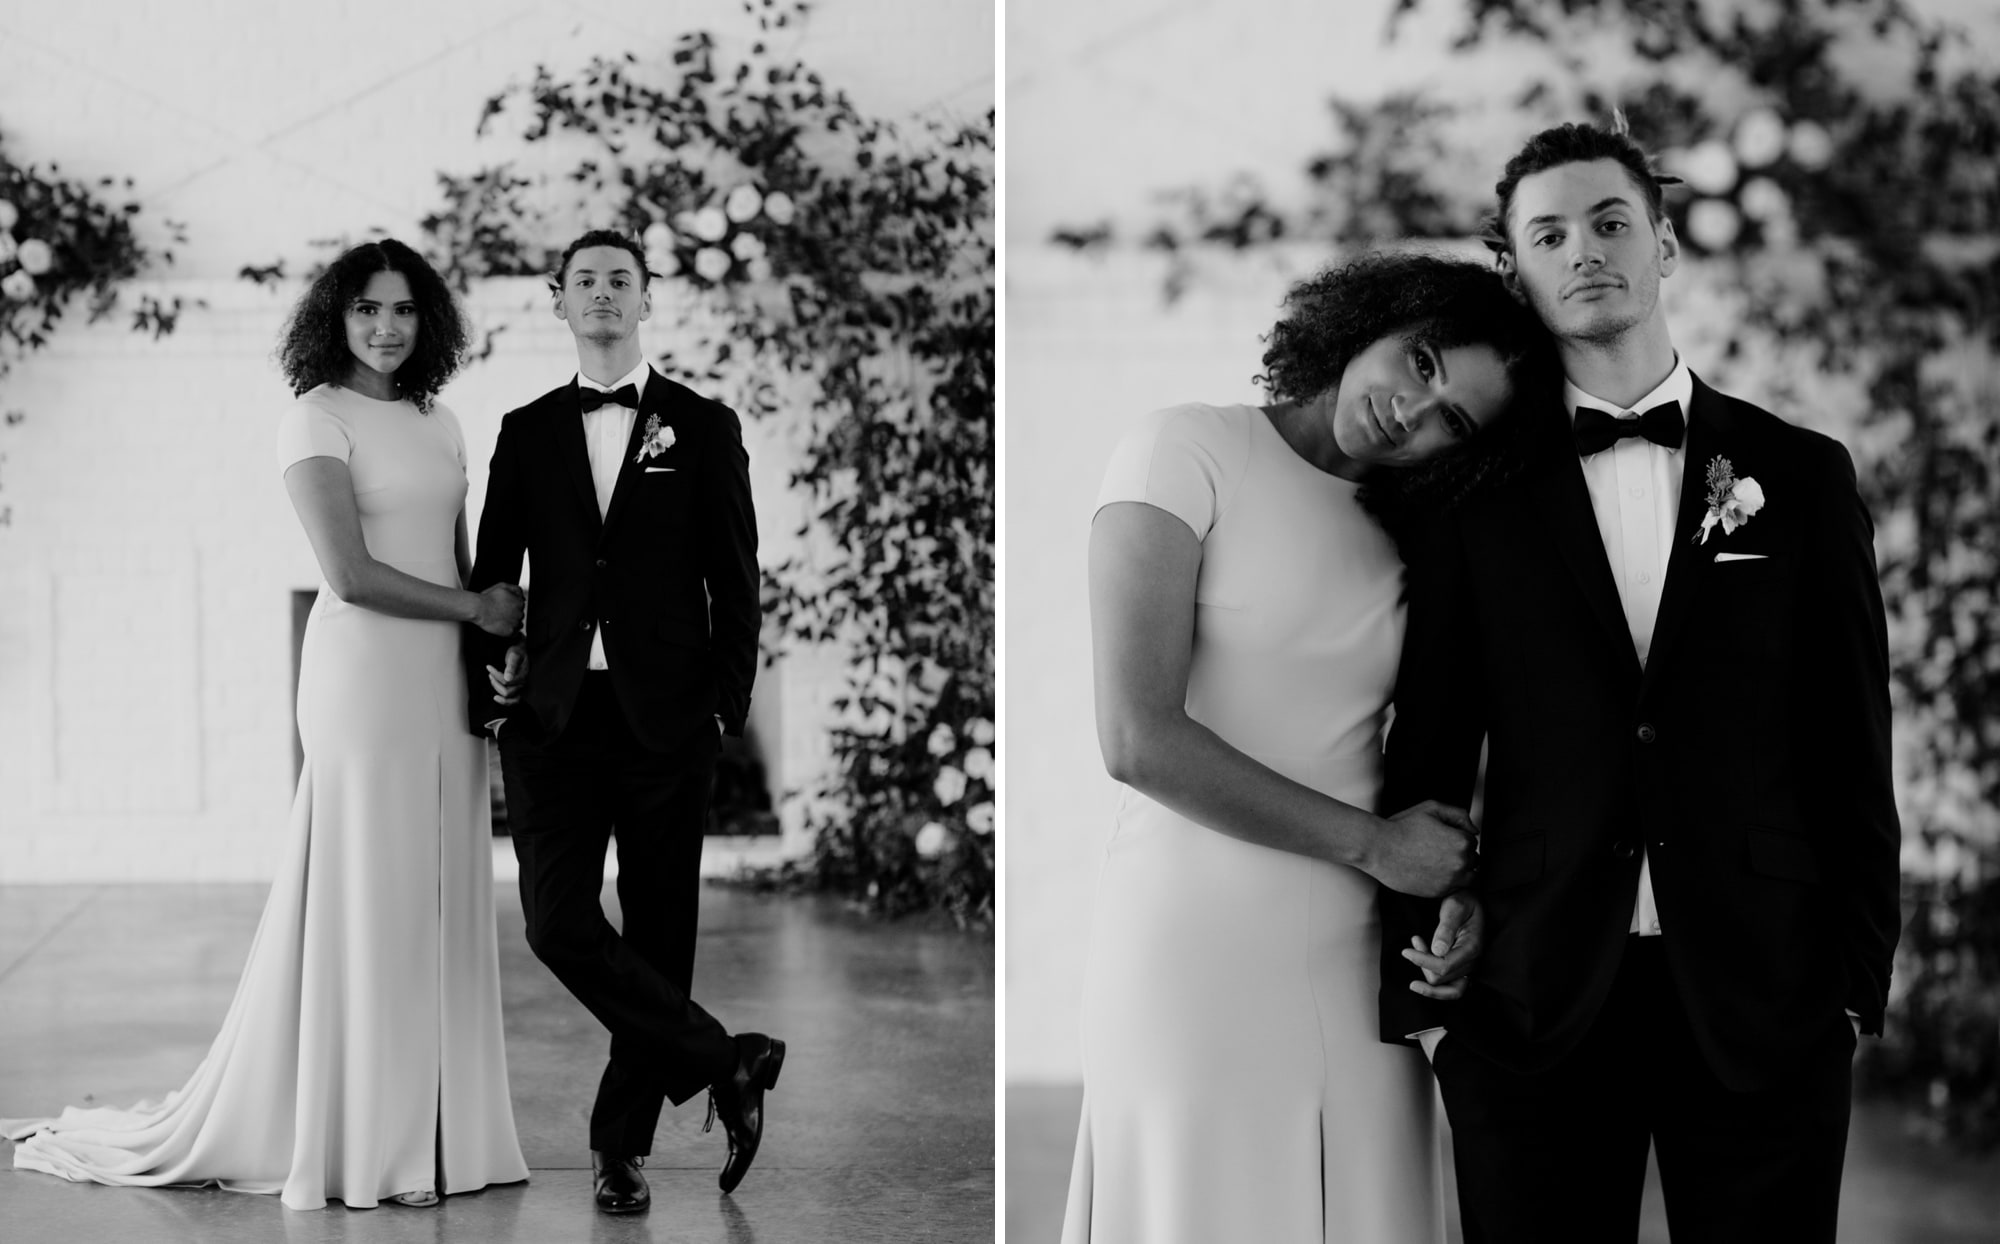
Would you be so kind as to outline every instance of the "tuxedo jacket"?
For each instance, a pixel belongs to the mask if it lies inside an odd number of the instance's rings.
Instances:
[[[1417,973],[1397,952],[1434,928],[1438,904],[1382,890],[1382,1039],[1395,1041],[1434,1025],[1499,1064],[1527,1074],[1553,1066],[1581,1040],[1611,988],[1628,937],[1644,850],[1648,853],[1665,954],[1696,1041],[1719,1078],[1739,1091],[1764,1085],[1851,1008],[1866,1032],[1880,1033],[1899,918],[1899,827],[1892,794],[1886,635],[1868,517],[1845,449],[1695,379],[1678,516],[1647,664],[1639,664],[1568,428],[1553,425],[1532,470],[1437,521],[1409,570],[1408,624],[1387,748],[1383,810],[1396,811],[1427,798],[1468,806],[1484,739],[1488,748],[1478,893],[1486,908],[1486,948],[1463,1000],[1435,1003],[1408,990]],[[1719,457],[1763,488],[1764,508],[1729,535],[1719,525],[1701,542],[1710,464]]]
[[[493,456],[470,586],[475,592],[498,582],[519,582],[525,555],[532,571],[524,629],[530,666],[525,698],[509,709],[496,705],[484,665],[500,666],[511,642],[469,627],[466,645],[469,728],[483,735],[487,721],[508,718],[506,729],[553,740],[569,721],[588,662],[594,628],[600,628],[612,686],[638,741],[652,750],[671,750],[720,717],[726,733],[743,733],[758,651],[760,589],[755,521],[740,423],[733,411],[650,370],[606,513],[600,518],[575,380],[504,416]],[[672,446],[641,461],[638,456],[649,419],[672,431]]]

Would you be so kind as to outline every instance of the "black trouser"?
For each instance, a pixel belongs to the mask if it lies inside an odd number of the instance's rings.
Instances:
[[[501,733],[503,769],[528,942],[537,955],[611,1033],[610,1056],[591,1115],[590,1148],[622,1157],[648,1154],[664,1098],[679,1104],[736,1069],[738,1053],[727,1030],[689,997],[695,952],[702,836],[720,738],[714,729],[699,730],[684,750],[670,755],[648,751],[633,738],[605,673],[587,673],[570,721],[553,743]],[[607,842],[616,835],[622,935],[609,924],[600,901]]]
[[[1850,1105],[1853,1032],[1844,1014],[1830,1014],[1822,1039],[1800,1051],[1787,1077],[1756,1093],[1731,1092],[1716,1078],[1697,1047],[1664,958],[1663,939],[1630,937],[1613,991],[1586,1038],[1558,1067],[1526,1077],[1507,1071],[1445,1035],[1435,1052],[1434,1068],[1451,1123],[1466,1244],[1633,1241],[1637,1234],[1649,1142],[1656,1147],[1670,1232],[1676,1242],[1833,1242]]]

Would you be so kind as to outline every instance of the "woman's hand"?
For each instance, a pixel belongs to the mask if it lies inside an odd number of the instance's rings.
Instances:
[[[492,585],[478,594],[479,599],[471,622],[489,634],[503,637],[511,636],[519,630],[525,607],[525,594],[517,585],[502,583]]]
[[[516,643],[507,650],[504,669],[489,665],[485,668],[495,695],[495,704],[510,706],[519,702],[520,692],[526,681],[528,670],[527,650],[524,644]]]
[[[1484,910],[1477,897],[1468,890],[1457,890],[1446,896],[1441,905],[1439,923],[1428,948],[1419,937],[1411,937],[1412,947],[1401,951],[1402,957],[1422,969],[1424,980],[1409,983],[1412,991],[1436,1000],[1457,1000],[1463,996],[1467,986],[1470,970],[1483,951]]]
[[[1463,810],[1429,799],[1385,820],[1363,869],[1390,889],[1423,897],[1436,897],[1467,886],[1477,868],[1477,827]]]

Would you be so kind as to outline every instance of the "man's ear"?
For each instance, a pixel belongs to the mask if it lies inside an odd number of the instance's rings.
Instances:
[[[1511,250],[1503,250],[1496,253],[1496,269],[1501,278],[1506,289],[1516,300],[1524,305],[1528,305],[1528,300],[1519,280],[1519,276]]]
[[[642,287],[642,295],[638,315],[641,322],[649,319],[651,312],[651,285],[649,280],[646,285]]]
[[[1677,237],[1670,218],[1664,215],[1658,223],[1660,273],[1663,278],[1671,276],[1676,269],[1680,250]]]
[[[557,319],[567,322],[566,306],[562,290],[559,285],[551,290],[552,304],[551,302],[552,312]]]

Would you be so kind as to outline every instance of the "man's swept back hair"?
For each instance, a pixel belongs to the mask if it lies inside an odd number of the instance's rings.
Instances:
[[[1655,224],[1665,216],[1663,187],[1680,183],[1682,179],[1656,171],[1644,150],[1631,138],[1622,110],[1616,110],[1610,130],[1592,124],[1568,123],[1535,134],[1507,164],[1495,189],[1499,208],[1482,221],[1479,237],[1497,255],[1511,252],[1509,225],[1515,191],[1523,178],[1562,165],[1608,159],[1620,163],[1643,198]]]

